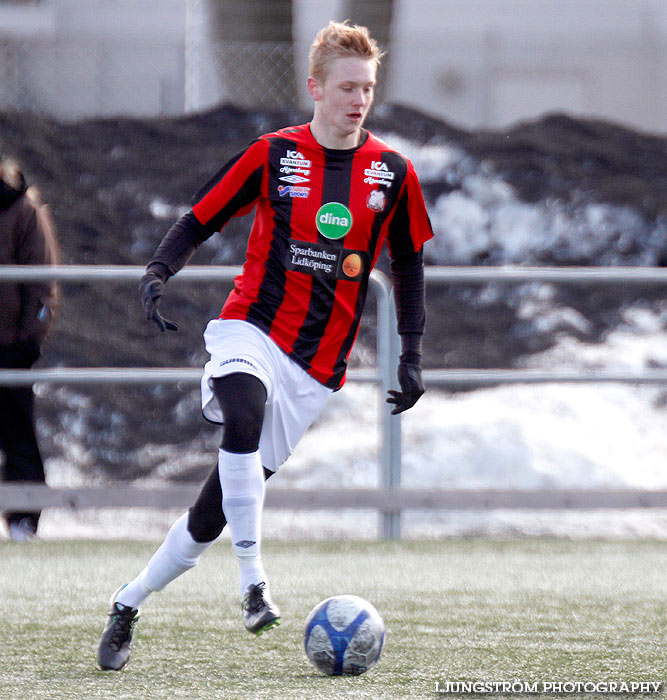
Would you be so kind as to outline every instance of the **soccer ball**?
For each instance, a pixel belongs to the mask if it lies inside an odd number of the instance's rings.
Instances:
[[[310,613],[305,621],[304,642],[306,654],[315,667],[327,675],[359,675],[365,672],[377,662],[382,651],[385,635],[385,625],[374,606],[362,598],[352,595],[338,595],[320,602]]]

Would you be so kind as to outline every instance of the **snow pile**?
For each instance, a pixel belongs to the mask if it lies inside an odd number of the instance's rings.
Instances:
[[[431,389],[402,419],[403,460],[402,482],[405,487],[440,489],[667,489],[667,421],[665,389],[615,384],[505,386],[449,395]],[[349,384],[333,397],[323,416],[313,426],[268,488],[335,489],[372,487],[378,484],[377,391],[372,387]],[[528,512],[506,511],[406,513],[403,519],[403,533],[409,537],[549,535],[567,537],[667,537],[667,511]],[[566,338],[552,350],[532,357],[527,367],[593,368],[602,366],[631,369],[667,363],[667,343],[661,319],[641,308],[627,311],[626,324],[610,333],[604,345],[588,345]],[[378,515],[364,511],[309,512],[265,512],[266,537],[327,537],[372,538],[378,534]],[[114,517],[109,513],[83,513],[76,516],[46,511],[41,536],[136,536],[138,519],[144,537],[159,537],[176,514],[136,512]],[[52,464],[48,470],[63,475],[62,464]]]

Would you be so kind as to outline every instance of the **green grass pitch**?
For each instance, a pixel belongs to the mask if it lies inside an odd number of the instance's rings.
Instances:
[[[24,545],[0,542],[0,700],[79,700],[250,699],[309,700],[337,698],[456,698],[464,695],[436,693],[448,681],[667,681],[667,542],[611,542],[520,539],[515,541],[453,540],[426,542],[265,542],[265,562],[283,618],[281,626],[256,639],[244,631],[241,620],[236,567],[227,541],[217,543],[194,569],[151,598],[142,611],[130,664],[120,673],[97,670],[96,645],[105,620],[108,595],[142,568],[157,544],[141,542],[40,542]],[[310,609],[324,597],[348,592],[370,599],[383,617],[388,628],[385,649],[377,666],[361,677],[328,678],[320,674],[308,662],[302,647],[303,622]],[[585,698],[611,697],[587,693]]]

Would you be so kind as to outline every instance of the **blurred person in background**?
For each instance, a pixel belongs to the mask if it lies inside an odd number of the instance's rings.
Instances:
[[[386,241],[389,247],[402,346],[398,375],[400,390],[389,392],[394,414],[412,407],[424,391],[421,376],[421,343],[425,319],[422,247],[433,236],[418,178],[409,160],[362,127],[372,103],[381,51],[365,27],[333,22],[319,32],[311,48],[308,88],[315,105],[312,122],[261,136],[228,162],[193,199],[193,208],[170,228],[151,259],[140,287],[145,313],[162,331],[178,329],[157,311],[165,282],[182,268],[201,243],[224,227],[231,217],[256,209],[243,269],[218,318],[209,322],[204,337],[209,356],[202,381],[202,409],[206,419],[225,426],[217,462],[193,507],[174,523],[161,546],[138,576],[111,596],[107,623],[98,646],[98,663],[104,670],[120,670],[127,662],[139,609],[148,597],[195,565],[229,522],[233,549],[239,565],[241,608],[245,628],[256,636],[279,624],[280,613],[271,596],[260,553],[264,481],[282,465],[329,398],[345,381],[347,359],[355,341],[371,272]]]
[[[36,189],[28,186],[18,164],[4,156],[0,161],[0,265],[45,265],[58,263],[57,242],[52,218]],[[58,292],[55,282],[13,283],[0,283],[0,368],[29,369],[40,356],[40,348],[51,326]],[[32,386],[0,386],[0,450],[4,464],[4,480],[8,482],[22,481],[45,483],[45,473],[35,431],[34,410],[34,396]],[[25,512],[5,512],[3,516],[11,539],[18,541],[32,540],[36,533],[41,512],[37,510]]]

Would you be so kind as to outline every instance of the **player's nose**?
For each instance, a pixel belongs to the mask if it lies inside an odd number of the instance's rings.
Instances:
[[[363,107],[367,102],[366,96],[363,89],[359,89],[354,91],[353,100],[353,105],[359,108]]]

